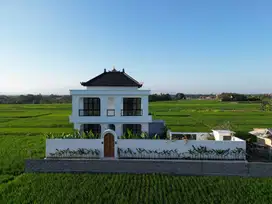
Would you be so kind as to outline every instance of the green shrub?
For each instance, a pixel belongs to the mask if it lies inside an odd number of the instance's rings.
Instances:
[[[100,137],[100,135],[99,134],[95,134],[90,131],[88,133],[77,131],[72,132],[74,133],[63,133],[59,134],[53,133],[46,133],[45,135],[47,139],[99,139]]]

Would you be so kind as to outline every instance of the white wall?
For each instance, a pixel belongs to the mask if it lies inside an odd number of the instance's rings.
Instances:
[[[107,123],[109,122],[113,124],[118,123],[127,124],[125,123],[132,124],[137,124],[148,123],[152,122],[152,117],[151,115],[149,116],[117,116],[113,117],[109,116],[110,117],[104,116],[88,116],[76,117],[70,116],[69,119],[71,123],[88,124],[98,124]],[[117,110],[116,111],[117,113]]]
[[[232,141],[245,141],[237,137],[233,136],[232,137]]]
[[[224,140],[224,136],[232,136],[233,134],[233,132],[228,130],[212,130],[213,132],[213,134],[215,138],[215,140],[222,141]]]
[[[74,90],[70,92],[74,94],[72,96],[72,113],[69,117],[69,121],[72,123],[86,124],[87,123],[104,123],[109,121],[109,120],[113,123],[145,123],[152,122],[152,116],[148,115],[149,111],[148,102],[148,95],[150,91],[144,90],[137,90],[133,92],[118,90],[120,91],[116,91],[116,96],[111,92],[100,90],[96,90],[95,94],[91,92],[85,95],[79,91],[80,94],[76,94],[79,92]],[[138,97],[142,98],[141,107],[143,110],[143,116],[121,116],[121,111],[123,108],[123,97]],[[100,98],[101,106],[101,116],[79,116],[79,109],[83,109],[83,97],[95,97]],[[107,116],[107,109],[115,109],[115,116]]]
[[[96,89],[74,90],[70,90],[70,95],[75,95],[83,97],[94,96],[146,96],[150,95],[151,91],[150,90],[138,89],[133,90],[131,89],[123,89],[123,90],[116,88],[117,89],[112,88],[114,89],[106,89],[100,90]]]
[[[106,130],[108,129],[109,124],[101,124],[101,133],[102,133]]]
[[[148,116],[149,112],[149,101],[148,96],[142,96],[141,107],[143,111],[143,116]]]
[[[154,140],[142,139],[144,140],[138,139],[119,139],[117,144],[118,148],[126,149],[129,148],[133,151],[137,152],[137,148],[142,148],[147,150],[151,150],[155,151],[156,150],[160,151],[167,150],[173,150],[177,149],[179,153],[185,153],[189,151],[189,150],[193,148],[193,144],[196,147],[203,146],[207,147],[209,149],[217,149],[226,150],[228,149],[233,150],[237,148],[242,148],[245,152],[246,148],[246,142],[244,141],[235,141],[237,142],[229,141],[214,141],[212,140],[204,141],[188,140],[187,144],[184,140],[178,140],[174,141],[168,140]],[[186,156],[190,156],[189,154]],[[205,157],[205,155],[202,156]]]
[[[95,87],[91,86],[92,87],[86,87],[87,90],[97,90],[104,91],[111,90],[116,91],[114,90],[125,91],[134,91],[140,89],[137,87],[101,87],[103,86],[99,87]]]
[[[115,124],[115,132],[118,137],[122,136],[123,134],[123,128],[122,124]]]
[[[190,149],[193,150],[193,144],[196,148],[202,146],[206,147],[209,149],[217,149],[224,150],[228,149],[233,150],[236,148],[241,148],[246,151],[246,141],[211,141],[213,140],[205,141],[201,141],[189,140],[187,143],[183,140],[178,140],[174,141],[168,140],[159,140],[137,139],[118,139],[115,136],[115,158],[118,158],[118,153],[117,155],[118,148],[125,150],[129,148],[136,153],[135,157],[149,157],[149,155],[139,155],[137,152],[137,148],[141,148],[147,150],[159,151],[170,150],[178,150],[179,153],[183,153],[187,157],[193,156],[187,153]],[[93,149],[91,150],[99,149],[100,153],[99,157],[102,158],[104,154],[104,149],[103,139],[46,139],[46,157],[50,157],[50,153],[55,153],[56,149],[63,150],[68,148],[71,150],[76,150],[80,148]],[[201,157],[204,158],[211,158],[212,155],[208,155],[202,154]],[[237,160],[237,155],[229,155],[225,158],[236,158]],[[238,159],[245,159],[245,155],[240,155]],[[120,157],[131,157],[131,155],[124,154]],[[159,155],[152,155],[156,158]],[[217,158],[216,155],[212,157]],[[172,155],[173,158],[176,155]],[[219,156],[218,158],[223,158]]]
[[[46,157],[50,157],[50,153],[55,153],[56,151],[56,149],[63,150],[67,149],[68,148],[71,150],[76,150],[80,148],[93,149],[93,150],[98,149],[100,150],[100,157],[103,156],[103,145],[101,142],[103,141],[100,139],[46,139]]]
[[[108,97],[108,104],[107,105],[108,109],[115,109],[115,97]]]
[[[75,123],[74,124],[74,129],[80,131],[82,129],[83,131],[83,128],[81,124]]]

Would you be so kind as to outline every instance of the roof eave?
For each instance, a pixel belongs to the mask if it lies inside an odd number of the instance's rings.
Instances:
[[[126,85],[102,85],[105,87],[136,87],[140,88],[143,86],[141,85],[128,86]],[[102,86],[91,85],[87,85],[89,84],[85,82],[81,82],[80,84],[85,87],[100,87]]]
[[[87,86],[86,83],[87,82],[81,82],[79,83],[83,86]]]

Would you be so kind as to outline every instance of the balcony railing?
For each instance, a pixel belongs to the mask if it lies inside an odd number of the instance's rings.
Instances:
[[[79,116],[100,116],[100,109],[95,109],[97,110],[91,109],[79,109]]]
[[[107,116],[115,116],[115,109],[107,109]]]
[[[121,116],[142,116],[143,112],[142,109],[127,110],[123,110],[122,108],[121,112]]]

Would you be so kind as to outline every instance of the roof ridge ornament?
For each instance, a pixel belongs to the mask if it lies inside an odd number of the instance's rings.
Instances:
[[[112,72],[116,72],[115,66],[113,64],[113,67]]]
[[[117,71],[115,68],[115,66],[113,66],[113,70],[108,70],[104,69],[104,73],[102,73],[99,75],[85,82],[81,82],[81,85],[87,87],[136,87],[141,88],[143,84],[140,83],[126,73],[124,71],[124,67],[123,70]]]

